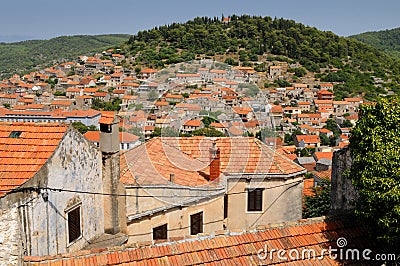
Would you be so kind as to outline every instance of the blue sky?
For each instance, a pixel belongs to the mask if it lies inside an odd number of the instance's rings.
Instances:
[[[398,15],[400,8],[400,1],[396,0],[367,1],[363,0],[288,0],[284,1],[276,0],[253,0],[249,1],[225,0],[204,0],[200,1],[178,0],[155,0],[151,1],[123,0],[106,1],[102,0],[4,0],[1,4],[2,14],[0,18],[0,41],[12,41],[22,39],[45,39],[64,35],[118,33],[134,34],[138,31],[175,22],[184,22],[198,16],[219,17],[223,14],[227,16],[233,14],[239,15],[244,14],[287,18],[315,27],[321,30],[329,30],[341,36],[346,36],[362,32],[379,30],[400,27],[400,19]]]

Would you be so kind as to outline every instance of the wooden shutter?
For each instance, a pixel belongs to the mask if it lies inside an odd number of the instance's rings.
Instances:
[[[262,211],[262,197],[263,189],[255,189],[253,190],[249,190],[248,193],[248,206],[247,210],[250,211]]]
[[[68,213],[68,238],[70,244],[81,236],[81,222],[80,211],[80,207],[77,208],[69,212]]]

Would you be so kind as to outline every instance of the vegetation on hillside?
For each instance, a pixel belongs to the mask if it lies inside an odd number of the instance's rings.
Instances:
[[[115,34],[113,35],[104,35],[90,36],[86,35],[68,36],[63,36],[47,40],[34,40],[11,43],[0,43],[0,74],[2,78],[10,76],[15,73],[23,73],[38,68],[43,68],[65,60],[74,60],[80,55],[85,55],[100,52],[107,48],[122,44],[128,40],[129,35],[119,34]]]
[[[362,105],[359,114],[359,119],[356,125],[353,129],[350,139],[350,145],[353,162],[350,171],[346,174],[351,180],[359,196],[356,206],[356,212],[364,223],[369,227],[371,234],[375,236],[386,243],[398,248],[400,244],[400,175],[400,133],[399,129],[400,119],[400,98],[394,97],[392,98],[382,99],[375,105]]]
[[[375,47],[380,50],[390,55],[400,58],[400,28],[394,28],[396,29],[377,31],[371,32],[367,32],[351,36],[350,37]]]
[[[197,18],[182,24],[176,23],[138,32],[136,36],[131,36],[125,47],[128,53],[136,58],[136,64],[162,68],[169,64],[191,60],[197,58],[225,58],[225,62],[232,65],[236,65],[240,62],[241,66],[253,66],[259,71],[268,71],[265,61],[270,60],[286,61],[290,63],[298,62],[307,70],[318,74],[322,81],[339,82],[335,89],[339,90],[339,98],[362,94],[366,99],[374,99],[385,90],[374,87],[372,76],[379,77],[386,81],[391,77],[393,82],[387,82],[390,89],[398,91],[400,68],[400,62],[372,47],[351,38],[340,37],[331,32],[323,32],[313,27],[309,27],[291,20],[280,19],[267,17],[252,17],[247,15],[239,16],[230,16],[230,23],[223,23],[217,18]],[[328,70],[334,68],[338,69],[337,74]],[[303,76],[305,71],[297,71]],[[319,73],[322,68],[324,73]]]

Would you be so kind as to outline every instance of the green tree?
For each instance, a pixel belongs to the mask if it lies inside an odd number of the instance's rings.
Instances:
[[[202,120],[201,120],[204,125],[204,127],[209,128],[210,124],[217,121],[217,120],[209,116],[205,116],[207,117],[203,117]]]
[[[81,122],[74,122],[73,121],[72,126],[82,134],[85,134],[88,130],[89,132],[89,127],[88,127]]]
[[[353,162],[351,168],[347,173],[359,195],[356,206],[356,213],[368,227],[372,235],[376,236],[378,240],[383,241],[391,246],[395,246],[399,247],[400,243],[400,156],[400,97],[394,97],[389,99],[382,99],[375,105],[361,105],[359,113],[359,119],[356,125],[353,129],[350,139],[350,146]]]
[[[313,188],[315,195],[311,196],[305,196],[304,199],[303,215],[301,216],[304,218],[318,217],[323,216],[329,214],[330,208],[330,200],[331,186],[329,180],[324,180],[321,185]]]
[[[213,128],[202,128],[200,129],[199,129],[192,131],[192,135],[194,136],[198,136],[215,137],[224,137],[225,135],[219,131]]]
[[[331,140],[329,138],[326,134],[320,134],[319,136],[321,141],[321,145],[325,146],[329,146],[331,144]]]
[[[345,119],[343,123],[341,125],[342,128],[348,128],[353,127],[353,123],[349,120]]]

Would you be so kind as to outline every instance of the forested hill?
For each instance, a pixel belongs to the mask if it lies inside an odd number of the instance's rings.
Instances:
[[[36,67],[42,67],[53,64],[58,61],[63,60],[74,59],[78,56],[96,52],[100,52],[109,47],[122,44],[128,40],[129,35],[121,34],[112,34],[110,35],[102,35],[90,36],[86,35],[68,36],[59,37],[48,40],[35,40],[12,43],[0,43],[0,75],[3,77],[9,76],[15,73],[22,73],[26,71],[29,71]]]
[[[216,18],[196,18],[185,23],[175,23],[139,32],[130,38],[126,46],[127,52],[136,58],[136,63],[160,68],[172,63],[190,60],[199,57],[212,57],[220,54],[227,63],[236,64],[239,58],[242,65],[255,65],[259,71],[265,71],[262,64],[254,63],[270,56],[279,56],[278,59],[301,63],[307,70],[318,73],[322,67],[339,68],[338,72],[333,74],[321,73],[317,77],[324,81],[343,82],[339,89],[343,92],[343,96],[352,95],[358,93],[372,99],[384,91],[376,90],[371,76],[382,77],[386,82],[390,76],[393,82],[388,82],[387,87],[398,92],[400,65],[398,61],[370,46],[351,38],[340,37],[331,32],[323,32],[313,27],[309,27],[291,20],[280,19],[267,17],[253,17],[245,15],[229,17],[229,22]]]
[[[395,29],[379,31],[371,32],[367,32],[356,35],[350,36],[351,37],[370,45],[375,47],[378,49],[398,58],[400,58],[400,28],[395,28]]]

